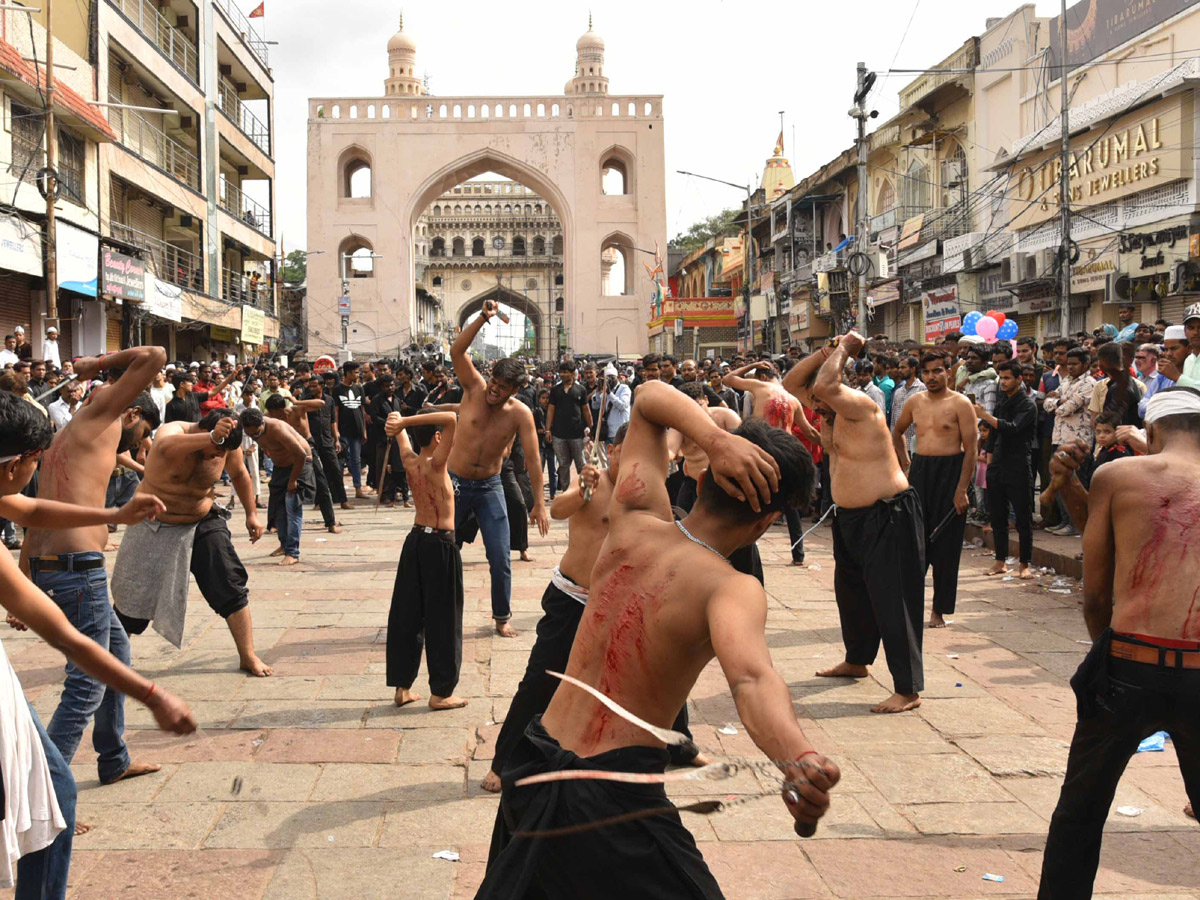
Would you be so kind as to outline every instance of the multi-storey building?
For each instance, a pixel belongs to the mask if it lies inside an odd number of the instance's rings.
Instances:
[[[95,352],[138,341],[160,343],[175,357],[256,353],[278,335],[274,241],[273,83],[265,43],[232,0],[67,0],[54,8],[55,62],[77,115],[65,117],[59,136],[58,178],[65,205],[58,217],[59,315],[70,352]],[[21,158],[44,157],[37,93],[15,86],[5,103],[8,143],[9,169],[31,179],[38,167],[21,165]],[[44,47],[45,30],[29,38],[25,14],[6,11],[3,36],[12,49],[12,68]],[[35,227],[41,228],[34,187],[12,205]],[[32,303],[30,319],[36,321],[46,312],[44,295]]]

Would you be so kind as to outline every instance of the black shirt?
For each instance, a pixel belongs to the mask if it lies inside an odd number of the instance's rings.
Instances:
[[[561,383],[554,386],[550,393],[549,400],[550,406],[555,409],[552,429],[552,437],[562,439],[580,439],[584,437],[585,422],[583,410],[587,402],[587,390],[576,381],[568,389]]]
[[[403,393],[401,413],[405,416],[409,416],[417,414],[424,404],[428,395],[427,392],[420,382],[413,382],[408,391]]]
[[[321,399],[324,405],[320,411],[308,412],[307,416],[314,446],[321,450],[336,451],[336,445],[333,439],[332,428],[333,417],[335,413],[335,405],[332,397],[324,393]],[[311,397],[305,399],[317,399]]]
[[[369,402],[367,411],[371,419],[369,429],[372,439],[378,444],[384,443],[386,439],[384,427],[388,415],[393,412],[402,412],[402,402],[400,398],[394,395],[390,399],[381,391]]]
[[[176,397],[170,401],[166,405],[164,422],[183,421],[197,424],[201,418],[200,405],[209,399],[209,392],[193,392],[182,398]]]
[[[1137,413],[1142,394],[1133,378],[1129,378],[1122,389],[1121,385],[1110,379],[1103,407],[1103,412],[1114,412],[1121,417],[1120,424],[1142,427],[1142,417]]]
[[[1030,465],[1031,451],[1036,426],[1037,410],[1033,399],[1023,390],[1019,390],[1012,397],[1000,391],[993,414],[997,422],[993,429],[986,449],[994,455],[987,474],[989,481],[995,478],[1008,482],[1015,481],[1028,481],[1031,477]]]
[[[334,389],[334,398],[338,407],[338,426],[340,435],[349,439],[362,439],[365,435],[365,423],[363,406],[364,392],[363,388],[360,384],[348,385],[343,383],[337,385]]]
[[[1101,448],[1096,455],[1095,467],[1097,468],[1106,463],[1115,460],[1135,456],[1136,454],[1131,448],[1124,444],[1117,443],[1105,448]]]

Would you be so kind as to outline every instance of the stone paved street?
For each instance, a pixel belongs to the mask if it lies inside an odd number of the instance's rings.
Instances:
[[[194,589],[182,653],[151,633],[133,639],[135,666],[190,702],[203,730],[188,740],[159,735],[142,706],[128,704],[129,743],[136,759],[164,764],[161,773],[109,787],[99,787],[87,737],[73,766],[80,787],[79,818],[96,826],[75,843],[72,900],[169,900],[191,896],[227,900],[442,900],[472,897],[482,875],[497,799],[478,790],[505,710],[524,668],[549,571],[563,550],[566,526],[556,523],[548,540],[533,539],[534,563],[513,562],[516,640],[494,637],[489,628],[486,565],[479,544],[464,551],[467,598],[461,693],[471,706],[448,712],[394,708],[384,678],[385,625],[396,561],[412,512],[359,502],[341,535],[326,535],[310,511],[300,567],[281,569],[270,559],[271,537],[251,549],[240,528],[234,535],[250,572],[257,647],[277,675],[260,681],[238,673],[231,637]],[[814,839],[799,841],[776,794],[708,818],[684,815],[730,899],[1033,896],[1046,830],[1063,774],[1075,712],[1067,680],[1086,650],[1077,583],[1053,588],[1049,574],[1037,586],[984,578],[981,551],[965,550],[959,609],[949,629],[926,633],[926,702],[916,713],[880,718],[867,710],[891,691],[885,667],[861,682],[818,680],[812,673],[842,657],[827,528],[818,529],[809,544],[808,570],[787,566],[786,530],[774,527],[762,547],[771,602],[768,637],[776,667],[789,683],[803,727],[817,747],[837,759],[844,773],[830,814]],[[1139,753],[1126,772],[1115,805],[1142,808],[1136,819],[1111,813],[1096,891],[1123,897],[1200,897],[1200,829],[1181,814],[1186,799],[1170,743],[1164,753]],[[761,758],[743,730],[716,664],[704,671],[689,704],[699,744],[729,755]],[[56,705],[63,661],[37,639],[5,630],[3,640],[28,694],[46,721]],[[744,772],[729,786],[733,793],[758,794],[771,786]],[[459,863],[430,858],[439,849],[461,853]],[[1003,875],[1004,883],[982,881],[984,873]]]

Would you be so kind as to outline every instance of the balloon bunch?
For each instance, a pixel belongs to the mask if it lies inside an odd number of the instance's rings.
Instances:
[[[986,343],[992,343],[999,339],[1004,340],[1010,340],[1018,334],[1018,326],[1015,321],[1007,319],[1004,313],[993,310],[985,314],[977,311],[970,312],[963,318],[962,329],[963,335],[977,335],[983,338]]]

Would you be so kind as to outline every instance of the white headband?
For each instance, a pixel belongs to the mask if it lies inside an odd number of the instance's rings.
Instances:
[[[1155,393],[1149,400],[1144,418],[1144,422],[1147,426],[1164,417],[1180,415],[1200,415],[1200,395],[1189,390],[1166,390]]]

